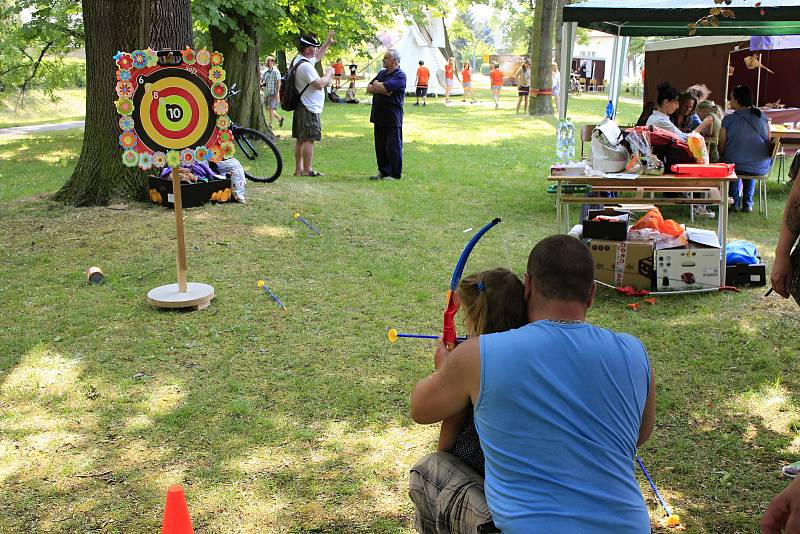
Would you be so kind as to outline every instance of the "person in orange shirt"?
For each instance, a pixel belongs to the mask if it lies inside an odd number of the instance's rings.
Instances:
[[[424,66],[424,61],[420,60],[416,75],[416,101],[415,106],[418,106],[420,97],[423,99],[423,106],[426,106],[427,93],[430,76],[430,72],[427,67]]]
[[[331,64],[334,70],[334,91],[339,89],[341,87],[341,83],[344,72],[344,66],[341,58],[338,58],[335,63]]]
[[[449,95],[454,83],[454,58],[450,57],[447,64],[444,69],[445,85],[445,103],[450,103]]]
[[[500,69],[499,64],[495,64],[493,69],[490,71],[491,89],[493,98],[495,102],[495,109],[499,108],[500,91],[503,85],[503,75]]]
[[[463,63],[463,69],[461,73],[462,77],[462,85],[464,89],[464,97],[461,101],[466,102],[467,91],[469,93],[471,104],[476,102],[472,88],[471,75],[471,66],[469,62]]]

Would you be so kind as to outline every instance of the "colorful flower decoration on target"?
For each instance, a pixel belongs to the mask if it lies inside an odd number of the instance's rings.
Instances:
[[[178,52],[157,52],[150,48],[128,52],[121,51],[112,57],[116,66],[115,94],[118,98],[113,102],[119,116],[119,144],[123,150],[122,163],[130,167],[138,166],[144,170],[154,167],[185,165],[197,161],[221,160],[232,156],[235,150],[229,130],[231,122],[228,116],[228,89],[224,82],[226,74],[222,66],[223,54],[202,49],[197,52],[188,47]],[[161,61],[159,56],[180,54],[180,62],[173,58]],[[229,133],[220,139],[221,129]]]

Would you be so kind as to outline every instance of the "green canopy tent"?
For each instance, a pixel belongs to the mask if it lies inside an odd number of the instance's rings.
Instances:
[[[695,35],[787,35],[800,34],[800,0],[762,0],[757,8],[758,0],[735,0],[729,5],[716,3],[712,0],[590,0],[585,2],[565,6],[563,12],[561,63],[561,90],[559,107],[562,119],[566,114],[571,60],[577,27],[597,30],[614,35],[615,39],[609,86],[609,99],[613,104],[616,111],[630,36],[689,36],[689,24],[709,15],[711,8],[728,9],[734,13],[734,18],[718,17],[719,25],[697,26]]]

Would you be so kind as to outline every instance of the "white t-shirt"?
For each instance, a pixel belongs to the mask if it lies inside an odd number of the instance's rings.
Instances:
[[[294,65],[299,61],[303,59],[307,60],[300,64],[295,73],[295,85],[298,92],[303,91],[306,85],[320,78],[313,65],[318,61],[314,56],[310,59],[298,54],[294,59],[290,65]],[[320,114],[323,109],[325,98],[325,94],[323,89],[317,89],[310,84],[301,97],[301,102],[310,112]]]
[[[648,119],[645,126],[655,126],[672,132],[679,136],[684,141],[688,139],[688,133],[683,132],[672,123],[669,116],[655,109],[652,114]]]

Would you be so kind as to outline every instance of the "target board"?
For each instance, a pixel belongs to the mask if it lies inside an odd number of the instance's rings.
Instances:
[[[233,137],[230,130],[231,122],[228,116],[227,87],[225,83],[225,72],[222,68],[223,54],[202,49],[196,52],[188,47],[184,50],[157,53],[151,49],[117,53],[114,57],[117,66],[115,91],[118,98],[114,103],[119,115],[119,143],[122,148],[122,161],[124,165],[146,170],[168,166],[188,165],[194,162],[218,161],[232,156],[234,152]]]

